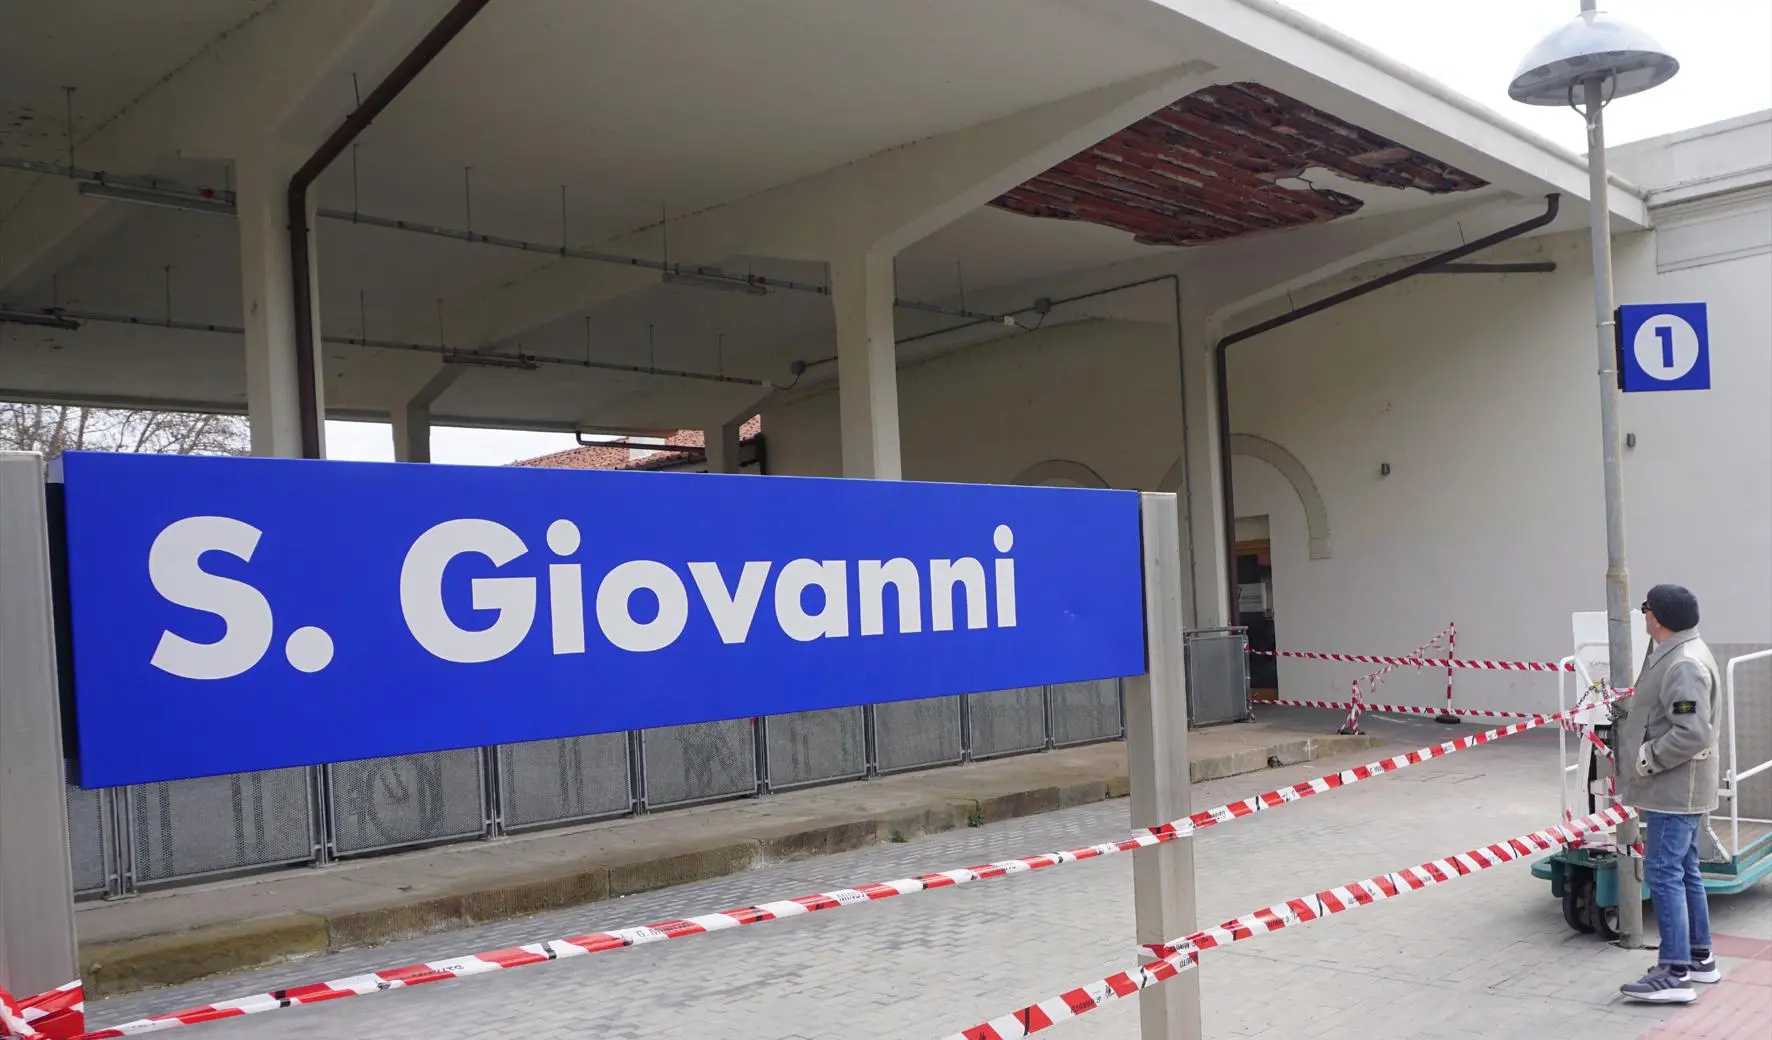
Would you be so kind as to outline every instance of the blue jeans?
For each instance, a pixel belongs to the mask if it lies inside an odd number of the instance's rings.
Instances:
[[[1676,814],[1642,811],[1647,826],[1644,869],[1660,934],[1659,959],[1663,964],[1682,965],[1692,961],[1692,946],[1709,949],[1711,942],[1710,923],[1705,889],[1699,869],[1698,836],[1705,814]]]

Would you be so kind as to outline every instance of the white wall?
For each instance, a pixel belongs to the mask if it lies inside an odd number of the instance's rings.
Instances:
[[[1300,501],[1288,482],[1263,461],[1237,459],[1238,514],[1271,518],[1278,637],[1283,647],[1377,653],[1406,651],[1456,620],[1461,656],[1554,660],[1568,653],[1571,611],[1603,609],[1605,557],[1595,345],[1585,233],[1533,241],[1489,257],[1554,259],[1555,274],[1421,277],[1232,348],[1233,429],[1275,441],[1303,461],[1326,501],[1333,551],[1328,559],[1310,560]],[[1622,405],[1623,428],[1638,437],[1624,461],[1633,602],[1659,580],[1687,584],[1701,598],[1706,636],[1719,643],[1772,643],[1772,256],[1767,253],[1657,274],[1654,234],[1620,237],[1616,249],[1620,301],[1705,300],[1710,304],[1714,389],[1703,393],[1630,395]],[[1011,338],[902,371],[901,398],[907,478],[1002,482],[1045,458],[1067,458],[1093,467],[1111,486],[1153,488],[1179,453],[1178,393],[1172,330],[1150,325],[1091,323]],[[837,473],[835,395],[825,394],[766,415],[773,473]],[[1540,676],[1460,672],[1461,704],[1502,708],[1542,707],[1554,701],[1553,680]],[[1286,697],[1340,697],[1358,667],[1287,661],[1280,674]],[[1442,673],[1401,673],[1386,684],[1386,696],[1422,704],[1444,695]],[[1751,207],[1732,219],[1767,219]]]
[[[1595,348],[1585,246],[1579,236],[1562,236],[1515,251],[1557,261],[1555,275],[1423,277],[1233,348],[1234,427],[1284,444],[1306,464],[1327,501],[1335,553],[1329,560],[1306,560],[1300,534],[1275,533],[1276,622],[1282,646],[1374,652],[1406,650],[1456,620],[1461,656],[1554,659],[1568,652],[1570,612],[1603,608],[1605,555]],[[1763,256],[1656,276],[1653,236],[1637,235],[1618,242],[1619,296],[1624,301],[1707,299],[1711,305],[1714,389],[1706,393],[1630,396],[1622,406],[1623,427],[1639,440],[1625,456],[1627,536],[1634,598],[1659,580],[1693,587],[1704,607],[1706,635],[1718,642],[1772,642],[1772,264]],[[1470,672],[1457,677],[1472,705],[1544,706],[1554,690],[1543,678]],[[1260,463],[1238,465],[1238,512],[1290,517],[1299,510],[1288,487],[1250,473]],[[1281,687],[1299,697],[1346,689],[1344,672],[1305,662],[1285,662]],[[1441,677],[1397,677],[1387,687],[1418,697],[1444,688]]]
[[[901,438],[906,479],[1009,483],[1030,466],[1052,459],[1068,459],[1089,466],[1113,487],[1154,489],[1174,460],[1180,436],[1179,371],[1174,330],[1167,326],[1091,321],[1020,335],[900,370]],[[841,470],[836,397],[834,390],[764,413],[769,469],[773,474],[838,475]]]

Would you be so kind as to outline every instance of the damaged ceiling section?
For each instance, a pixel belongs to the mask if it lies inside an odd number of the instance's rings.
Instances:
[[[1313,169],[1329,170],[1351,181],[1384,188],[1442,194],[1485,187],[1484,180],[1257,83],[1237,83],[1204,88],[1145,118],[992,201],[993,206],[1031,216],[1094,223],[1131,233],[1140,245],[1186,247],[1331,220],[1359,211],[1363,200],[1330,188],[1285,186]]]

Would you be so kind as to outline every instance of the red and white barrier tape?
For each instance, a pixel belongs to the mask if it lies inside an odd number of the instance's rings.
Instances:
[[[1080,1016],[1118,999],[1125,999],[1198,966],[1198,953],[1189,951],[1170,954],[1128,971],[1123,971],[954,1034],[943,1040],[1004,1040],[1031,1035]]]
[[[1454,679],[1455,669],[1447,665],[1446,674],[1446,701],[1444,715],[1455,715],[1453,707]],[[1456,632],[1455,623],[1449,623],[1447,630],[1447,657],[1456,658]]]
[[[105,1040],[421,984],[696,935],[1022,873],[1132,851],[1191,836],[1196,831],[1546,725],[1562,722],[1567,713],[1534,717],[1526,721],[1478,733],[1197,812],[1176,821],[1138,831],[1122,840],[856,887],[643,926],[565,938],[306,985],[137,1020],[83,1035],[74,1040]]]
[[[71,1020],[84,1015],[84,993],[82,984],[78,979],[50,991],[33,997],[22,1003],[24,1018],[51,1037],[70,1035],[80,1032],[78,1028],[58,1031],[50,1024],[58,1020],[58,1016],[64,1016],[63,1021]]]
[[[1611,826],[1634,814],[1630,809],[1615,807],[1584,818],[1454,856],[1277,904],[1173,941],[1147,948],[1159,959],[1072,990],[954,1034],[944,1040],[1007,1040],[1027,1036],[1088,1013],[1111,1001],[1127,997],[1196,966],[1199,952],[1412,892],[1580,840],[1581,834]]]
[[[1388,674],[1399,666],[1388,662],[1376,670],[1352,681],[1347,715],[1342,730],[1347,733],[1357,733],[1359,717],[1368,699],[1374,696]],[[1428,651],[1439,646],[1442,641],[1449,638],[1452,628],[1448,627],[1414,650],[1409,657],[1422,660]],[[1362,694],[1362,683],[1366,692]]]
[[[1442,658],[1428,658],[1412,656],[1390,656],[1294,651],[1271,651],[1250,649],[1249,653],[1263,656],[1339,662],[1421,667],[1438,667],[1474,670],[1546,672],[1575,671],[1574,666],[1548,662],[1464,659],[1452,657]]]
[[[1316,919],[1439,884],[1529,856],[1580,841],[1583,834],[1606,830],[1637,814],[1625,806],[1615,806],[1580,819],[1400,871],[1378,875],[1363,881],[1270,906],[1186,937],[1148,948],[1161,957],[1173,952],[1202,951]]]
[[[1362,712],[1403,713],[1425,715],[1449,714],[1458,716],[1525,719],[1539,717],[1534,713],[1469,709],[1450,709],[1405,705],[1372,704],[1360,703]],[[1276,700],[1258,700],[1251,702],[1258,706],[1302,707],[1332,709],[1345,709],[1354,706],[1350,702],[1274,699]]]
[[[75,980],[50,991],[21,1000],[16,999],[4,989],[0,987],[0,1040],[39,1040],[58,1040],[75,1036],[84,1031],[84,996],[82,982]]]
[[[44,1036],[32,1027],[25,1019],[23,1009],[6,990],[0,988],[0,1037],[15,1038],[22,1040],[39,1040]]]

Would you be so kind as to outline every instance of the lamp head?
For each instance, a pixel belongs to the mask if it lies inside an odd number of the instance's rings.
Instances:
[[[1604,79],[1608,99],[1639,93],[1661,85],[1677,73],[1680,64],[1658,42],[1642,30],[1600,11],[1584,11],[1579,17],[1551,32],[1526,55],[1509,87],[1509,96],[1521,103],[1544,106],[1567,105],[1582,83],[1597,76]]]

